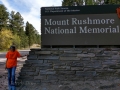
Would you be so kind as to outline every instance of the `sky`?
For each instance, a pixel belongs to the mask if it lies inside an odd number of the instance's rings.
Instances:
[[[41,24],[40,19],[40,9],[41,7],[45,7],[48,6],[46,7],[51,6],[61,6],[62,4],[62,0],[0,0],[0,4],[2,4],[7,8],[8,12],[14,11],[16,12],[20,12],[20,13],[24,19],[25,24],[27,21],[33,25],[37,31],[41,34],[41,33],[40,26],[41,28],[40,24],[41,26],[40,22]]]

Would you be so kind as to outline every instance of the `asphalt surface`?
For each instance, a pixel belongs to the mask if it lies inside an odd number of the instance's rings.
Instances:
[[[5,70],[5,66],[6,58],[5,57],[7,52],[3,52],[2,54],[0,51],[0,90],[8,90],[8,86],[7,75],[7,70]],[[16,75],[16,79],[17,81],[17,77],[19,76],[19,73],[22,67],[25,62],[26,59],[27,61],[27,56],[26,56],[22,58],[19,58],[17,59],[18,63],[17,64]],[[29,54],[29,50],[19,50],[20,54],[23,55],[28,55]]]

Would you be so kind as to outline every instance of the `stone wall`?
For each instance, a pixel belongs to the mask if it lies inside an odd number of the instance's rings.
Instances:
[[[39,89],[41,90],[59,90],[58,87],[60,88],[63,85],[71,85],[71,83],[75,85],[76,86],[72,88],[74,88],[78,86],[83,85],[84,82],[88,81],[87,83],[91,84],[92,85],[91,81],[94,81],[94,89],[70,89],[70,87],[67,89],[64,87],[66,89],[59,89],[61,90],[100,90],[106,88],[105,90],[111,90],[113,89],[109,89],[110,87],[115,89],[112,90],[117,90],[115,87],[116,85],[119,86],[120,68],[120,48],[43,48],[41,49],[31,49],[31,51],[29,53],[28,60],[26,60],[26,61],[22,69],[21,68],[20,76],[18,79],[17,83],[20,84],[20,83],[26,85],[31,83],[32,85],[35,84],[38,86],[41,85],[48,84],[55,85],[55,86],[58,85],[57,89],[53,88],[55,89]],[[98,82],[99,80],[99,85],[95,86]],[[112,83],[114,80],[114,84]],[[76,85],[74,84],[77,83]],[[108,83],[107,81],[108,79]]]

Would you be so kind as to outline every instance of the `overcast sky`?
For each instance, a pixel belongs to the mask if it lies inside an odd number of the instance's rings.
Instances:
[[[25,24],[26,22],[27,21],[33,25],[36,29],[36,31],[37,29],[39,33],[40,31],[40,8],[46,6],[54,6],[52,5],[57,6],[61,6],[62,2],[62,0],[0,0],[0,4],[4,4],[8,11],[11,12],[11,11],[20,12],[20,14],[23,16]]]

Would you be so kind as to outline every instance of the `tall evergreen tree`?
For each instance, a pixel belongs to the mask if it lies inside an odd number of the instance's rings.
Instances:
[[[96,0],[63,0],[62,5],[63,6],[74,6],[75,1],[77,5],[77,6],[84,5],[84,4],[87,5],[94,5]]]
[[[4,5],[0,4],[0,32],[2,28],[7,28],[7,26],[9,18],[9,12],[8,14],[7,9]]]
[[[28,21],[26,24],[26,31],[25,32],[28,37],[28,42],[30,47],[33,43],[33,37],[32,36],[33,32],[32,34],[33,28],[33,27]]]
[[[26,28],[25,32],[28,37],[29,46],[31,46],[33,44],[37,43],[37,45],[40,41],[40,36],[36,29],[33,27],[33,25],[28,22],[26,24]]]
[[[15,35],[16,32],[19,36],[20,35],[20,31],[22,27],[23,29],[24,23],[23,18],[19,12],[15,13],[13,10],[10,15],[10,28]]]
[[[104,0],[104,3],[107,4],[120,4],[120,0]]]

